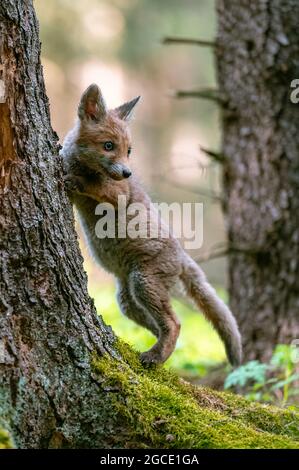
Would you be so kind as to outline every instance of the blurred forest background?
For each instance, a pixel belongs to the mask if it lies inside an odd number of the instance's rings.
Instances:
[[[200,151],[200,145],[214,150],[218,149],[220,138],[217,107],[213,102],[196,99],[177,99],[173,97],[175,90],[188,90],[215,86],[215,69],[212,49],[189,45],[162,45],[165,36],[197,38],[211,40],[215,37],[216,17],[214,0],[191,0],[184,2],[177,0],[82,0],[54,0],[50,2],[35,0],[35,6],[39,20],[42,45],[42,59],[48,96],[50,100],[52,124],[62,142],[67,132],[73,125],[80,95],[90,83],[97,82],[101,87],[109,107],[113,107],[138,95],[143,96],[132,124],[133,144],[132,165],[155,201],[178,202],[204,202],[204,243],[200,250],[189,253],[196,259],[208,252],[214,246],[225,241],[224,223],[220,205],[214,199],[192,191],[193,187],[209,194],[221,191],[219,168]],[[176,351],[167,363],[185,375],[204,375],[207,366],[223,361],[225,357],[223,347],[216,335],[202,317],[182,302],[175,301],[175,308],[182,320],[182,332]],[[147,332],[121,316],[116,303],[113,279],[97,267],[88,253],[80,235],[89,283],[89,289],[99,311],[117,334],[142,350],[154,342],[153,337]],[[220,294],[225,297],[225,258],[219,258],[203,264],[210,281],[216,286]]]

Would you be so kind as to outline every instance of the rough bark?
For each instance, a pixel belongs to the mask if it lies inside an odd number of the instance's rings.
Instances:
[[[1,36],[1,59],[6,95],[0,106],[1,118],[1,206],[0,210],[1,236],[0,240],[1,260],[0,272],[1,280],[1,406],[1,415],[9,421],[17,445],[30,447],[47,446],[57,435],[57,429],[62,427],[65,439],[90,444],[91,436],[97,435],[95,441],[104,443],[102,421],[94,422],[94,409],[105,408],[99,388],[90,376],[89,356],[91,351],[111,351],[110,344],[112,335],[97,316],[92,302],[87,293],[86,282],[74,227],[71,207],[64,192],[60,159],[57,155],[57,138],[50,125],[48,101],[46,97],[40,61],[40,47],[37,22],[31,2],[20,0],[12,2],[4,0],[0,6]],[[84,437],[78,424],[80,420],[84,425]],[[82,407],[84,402],[90,405]]]
[[[229,243],[232,251],[229,261],[229,274],[231,307],[238,319],[244,343],[245,359],[268,359],[276,343],[289,343],[299,336],[299,199],[298,195],[299,169],[299,106],[290,102],[291,81],[299,75],[299,52],[298,25],[299,5],[296,0],[228,0],[218,0],[218,34],[217,60],[220,91],[226,103],[222,112],[224,168],[224,189]]]
[[[1,254],[0,379],[0,448],[13,446],[29,448],[68,447],[198,447],[299,447],[299,414],[250,404],[239,397],[218,394],[189,386],[162,369],[144,370],[136,354],[128,347],[119,342],[96,314],[93,304],[87,293],[87,284],[78,247],[71,208],[62,185],[61,161],[57,154],[57,139],[51,128],[39,54],[38,28],[31,0],[2,0],[0,7],[1,57],[6,94],[1,107],[1,171],[0,250]]]

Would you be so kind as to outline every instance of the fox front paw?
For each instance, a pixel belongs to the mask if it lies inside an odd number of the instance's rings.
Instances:
[[[84,186],[80,178],[72,175],[66,175],[64,178],[64,185],[67,192],[71,192],[82,193],[84,192]]]

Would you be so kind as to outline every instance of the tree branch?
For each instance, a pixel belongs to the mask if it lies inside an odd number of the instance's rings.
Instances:
[[[223,105],[227,102],[226,101],[223,96],[218,89],[206,88],[201,88],[203,89],[193,90],[178,90],[174,91],[174,97],[179,99],[184,98],[197,98],[209,100],[213,101],[219,104]]]
[[[218,152],[207,149],[201,146],[200,145],[200,150],[204,153],[210,157],[218,163],[222,164],[226,162],[227,161],[227,157],[225,155]]]
[[[195,45],[204,47],[208,47],[215,48],[217,44],[213,41],[203,40],[190,38],[174,37],[166,37],[162,40],[162,44],[167,45],[177,44],[184,45]]]
[[[240,253],[245,254],[249,256],[255,256],[259,254],[263,253],[263,251],[257,247],[244,247],[236,245],[223,245],[223,243],[214,245],[206,254],[193,258],[199,263],[206,262],[215,259],[227,256],[233,253]]]

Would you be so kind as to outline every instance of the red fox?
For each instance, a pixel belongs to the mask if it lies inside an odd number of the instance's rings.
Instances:
[[[150,216],[154,217],[154,223],[161,224],[159,218],[154,210],[150,199],[130,170],[131,137],[128,126],[128,122],[139,97],[128,102],[115,109],[108,110],[99,87],[92,83],[82,95],[78,110],[78,120],[75,126],[66,136],[62,150],[65,172],[65,186],[76,208],[88,242],[97,261],[107,270],[115,275],[118,285],[118,301],[122,312],[128,317],[149,330],[156,336],[157,341],[151,349],[141,354],[141,360],[146,365],[164,363],[174,350],[180,330],[180,323],[171,306],[170,299],[170,291],[179,280],[183,283],[188,294],[216,329],[224,343],[228,358],[232,365],[240,365],[242,353],[241,338],[236,321],[229,309],[217,295],[215,291],[207,281],[203,272],[183,249],[176,238],[170,234],[166,237],[162,236],[138,238],[124,237],[116,237],[97,238],[95,228],[99,218],[96,209],[99,203],[111,203],[115,209],[115,222],[118,223],[118,196],[125,196],[127,205],[138,202],[143,205]]]

